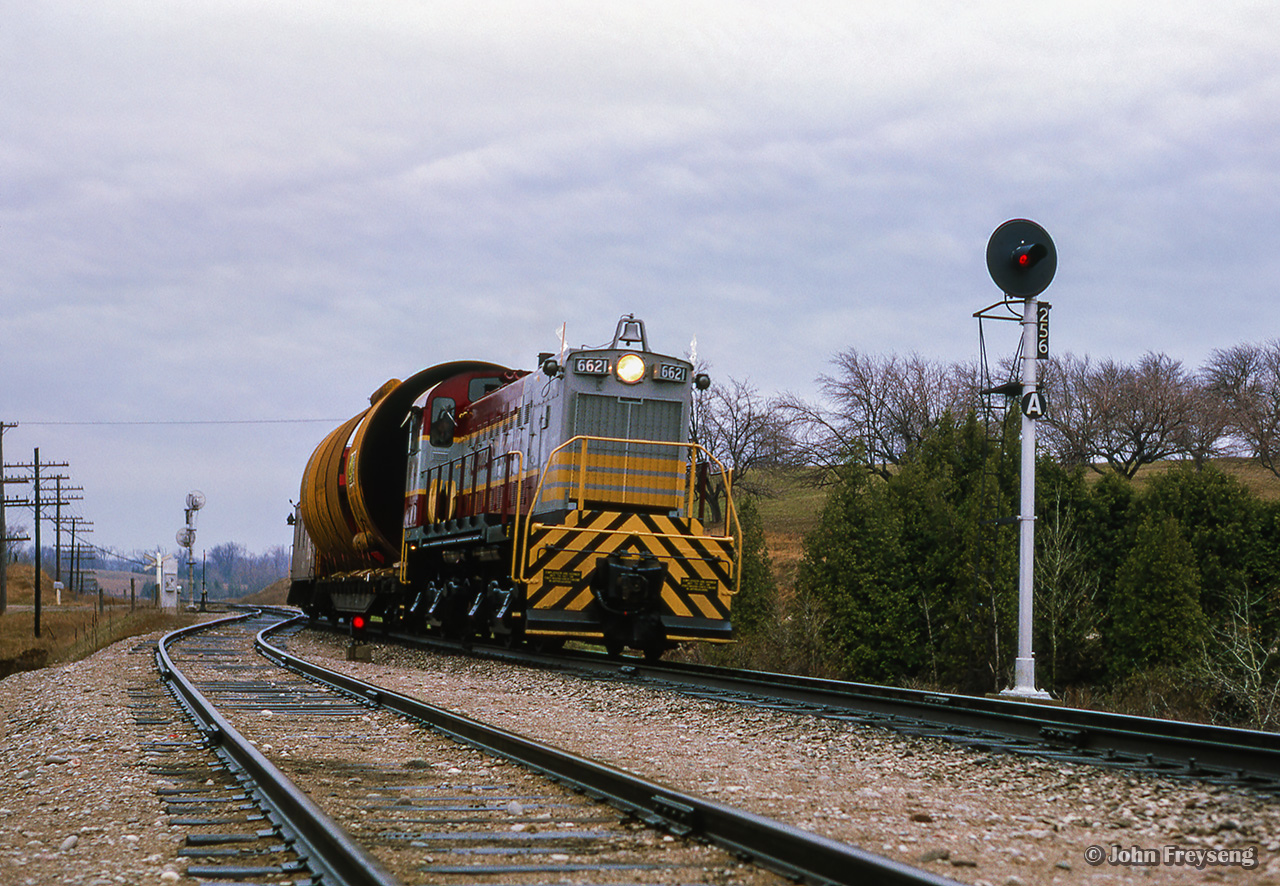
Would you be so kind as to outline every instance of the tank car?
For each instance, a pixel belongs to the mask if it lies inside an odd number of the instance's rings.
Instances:
[[[493,636],[513,645],[527,641],[554,648],[571,638],[600,643],[614,656],[630,647],[653,659],[678,641],[731,641],[730,605],[740,576],[736,518],[729,482],[722,524],[707,526],[701,491],[708,473],[730,474],[689,436],[695,390],[710,383],[687,360],[650,351],[644,322],[630,314],[619,320],[610,346],[540,354],[534,371],[515,370],[488,362],[453,362],[430,367],[403,381],[391,379],[370,396],[370,406],[335,429],[316,448],[305,469],[294,517],[295,536],[289,600],[311,615],[346,624],[359,617],[410,632],[439,632],[462,639]]]

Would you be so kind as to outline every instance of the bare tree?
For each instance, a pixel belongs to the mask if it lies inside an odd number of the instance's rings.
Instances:
[[[1224,403],[1228,411],[1228,427],[1230,432],[1239,437],[1251,455],[1275,475],[1280,476],[1280,338],[1262,345],[1246,344],[1214,351],[1201,373],[1207,389]]]
[[[1194,384],[1180,362],[1165,355],[1148,352],[1135,367],[1117,366],[1111,369],[1111,360],[1103,364],[1112,389],[1107,418],[1101,440],[1101,455],[1115,471],[1132,478],[1142,466],[1174,456],[1188,453],[1188,436],[1192,423],[1193,400],[1187,394]]]
[[[1042,439],[1045,447],[1063,464],[1068,466],[1093,465],[1100,448],[1099,443],[1107,406],[1104,391],[1095,389],[1096,368],[1087,357],[1080,358],[1068,353],[1058,357],[1052,357],[1047,361],[1041,383],[1050,407],[1044,418],[1045,432]]]
[[[1097,363],[1068,354],[1051,362],[1045,378],[1049,400],[1047,446],[1065,464],[1087,464],[1099,471],[1096,461],[1103,460],[1116,472],[1132,478],[1143,465],[1178,455],[1213,453],[1222,435],[1220,427],[1199,411],[1202,405],[1197,380],[1183,369],[1181,362],[1162,354],[1148,353],[1134,366],[1108,359]]]
[[[1193,381],[1187,395],[1190,401],[1190,418],[1186,433],[1185,449],[1198,470],[1203,468],[1208,460],[1232,454],[1235,450],[1231,436],[1231,410],[1228,404],[1205,383],[1203,376],[1199,375]]]
[[[791,444],[787,425],[772,403],[768,402],[749,381],[730,378],[725,384],[714,385],[700,403],[699,442],[732,471],[735,488],[742,488],[749,483],[748,477],[757,467],[780,464]]]
[[[1252,728],[1271,729],[1280,719],[1280,676],[1274,664],[1280,648],[1279,637],[1265,631],[1263,623],[1255,617],[1254,611],[1263,600],[1250,600],[1244,589],[1237,589],[1233,596],[1228,622],[1213,630],[1213,640],[1202,648],[1201,667],[1204,674],[1215,686],[1234,699],[1247,714]]]
[[[765,399],[749,381],[730,378],[725,384],[717,384],[698,395],[690,430],[691,440],[703,446],[719,462],[718,466],[706,459],[696,466],[696,487],[699,498],[709,508],[712,523],[723,520],[722,503],[727,485],[731,482],[735,491],[741,489],[759,494],[765,490],[750,476],[761,466],[787,463],[787,455],[792,445],[787,424],[772,402]],[[718,469],[723,466],[729,477]]]
[[[965,409],[973,402],[973,373],[971,367],[937,363],[913,354],[905,358],[894,356],[873,356],[850,348],[833,359],[837,372],[817,379],[826,404],[812,404],[790,395],[780,400],[779,408],[792,427],[796,455],[805,464],[833,468],[863,456],[875,471],[886,476],[912,446],[917,445],[947,412]]]
[[[208,568],[226,582],[232,581],[243,566],[244,562],[249,556],[249,552],[243,544],[235,542],[228,542],[218,545],[207,552]]]

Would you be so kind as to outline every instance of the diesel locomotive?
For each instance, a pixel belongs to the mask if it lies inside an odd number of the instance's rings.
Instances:
[[[432,366],[403,381],[389,380],[370,396],[370,406],[325,436],[306,465],[294,514],[294,542],[289,601],[313,617],[351,625],[372,621],[407,632],[437,632],[465,640],[487,637],[555,649],[571,638],[602,644],[612,656],[632,647],[651,659],[681,641],[728,642],[732,637],[730,611],[740,574],[737,524],[728,472],[689,436],[695,391],[710,383],[689,361],[650,351],[644,321],[628,314],[619,320],[610,346],[539,354],[537,370],[523,371],[485,362],[453,362]],[[718,525],[705,524],[708,477],[723,479],[724,499]]]

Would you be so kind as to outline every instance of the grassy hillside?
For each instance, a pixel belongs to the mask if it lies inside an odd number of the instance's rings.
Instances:
[[[132,592],[140,603],[143,599],[145,590],[150,585],[154,594],[155,576],[154,570],[148,573],[143,573],[101,570],[94,570],[93,574],[99,586],[103,588],[104,594],[127,600]]]
[[[794,585],[795,574],[802,556],[804,537],[816,527],[826,500],[827,489],[814,484],[815,474],[811,472],[764,471],[757,479],[764,492],[754,498],[765,530],[765,538],[781,596],[786,599]]]
[[[256,593],[237,599],[236,603],[272,605],[285,605],[289,586],[289,579],[286,577],[271,584]]]
[[[1240,481],[1243,485],[1261,499],[1269,501],[1280,500],[1280,478],[1253,459],[1243,458],[1222,458],[1211,462],[1216,468]],[[1147,466],[1140,470],[1134,482],[1140,486],[1149,478],[1179,465],[1180,462],[1166,461]],[[1093,472],[1091,476],[1100,476]]]
[[[765,491],[755,499],[765,528],[765,538],[783,599],[791,592],[803,550],[803,538],[817,526],[826,500],[827,489],[814,483],[816,476],[813,472],[761,471],[750,479]],[[1213,461],[1215,467],[1234,477],[1261,499],[1271,501],[1280,500],[1280,479],[1255,460],[1243,458],[1224,458]],[[1182,463],[1166,461],[1142,468],[1134,482],[1139,486],[1154,476]],[[1088,471],[1085,477],[1095,479],[1104,475],[1096,471]],[[1099,465],[1105,471],[1111,471],[1106,465]]]

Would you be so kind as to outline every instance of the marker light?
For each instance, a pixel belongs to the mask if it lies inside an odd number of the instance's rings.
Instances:
[[[643,359],[635,354],[626,354],[617,360],[615,372],[618,379],[627,384],[635,384],[643,379],[645,371],[645,365]]]
[[[361,615],[356,615],[352,617],[351,626],[355,631],[362,631],[366,626],[366,619]]]

